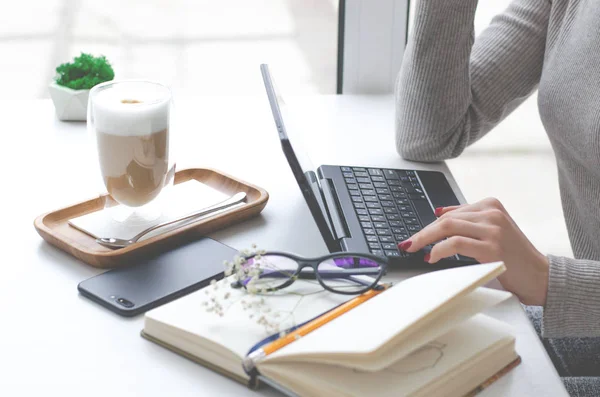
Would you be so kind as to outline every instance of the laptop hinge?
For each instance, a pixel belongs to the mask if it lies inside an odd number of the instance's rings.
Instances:
[[[336,190],[331,180],[324,177],[321,181],[322,192],[325,198],[325,204],[327,208],[331,222],[334,236],[338,241],[344,238],[350,237],[350,234],[342,213]]]

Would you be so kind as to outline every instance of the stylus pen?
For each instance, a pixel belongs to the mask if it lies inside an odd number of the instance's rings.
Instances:
[[[257,349],[253,351],[244,358],[243,363],[244,370],[249,374],[253,372],[255,368],[255,363],[259,360],[317,329],[379,294],[392,285],[390,284],[385,284],[382,289],[372,289],[344,303],[316,318],[298,327],[298,328],[282,337],[275,340],[263,347]]]

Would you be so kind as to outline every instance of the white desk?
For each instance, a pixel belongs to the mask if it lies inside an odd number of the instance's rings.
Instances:
[[[3,227],[0,232],[2,240],[2,270],[0,274],[0,395],[114,396],[129,395],[152,396],[230,396],[256,395],[237,384],[140,338],[143,318],[124,319],[79,296],[76,290],[77,283],[100,272],[45,243],[35,232],[32,222],[38,214],[94,196],[99,190],[92,176],[95,168],[86,152],[87,139],[83,123],[61,123],[55,119],[50,101],[2,101],[3,141],[1,154]],[[213,234],[214,238],[241,249],[255,242],[262,248],[288,250],[307,255],[324,254],[326,249],[282,154],[265,96],[254,97],[212,97],[178,101],[179,140],[176,144],[179,167],[200,166],[215,167],[266,188],[270,194],[270,200],[262,215],[247,222]],[[315,164],[360,165],[396,168],[407,167],[447,170],[444,165],[407,164],[395,153],[393,135],[393,105],[390,97],[355,97],[325,96],[292,100],[301,116],[297,125],[306,132],[309,141],[318,137],[320,143],[311,145],[311,155]],[[563,386],[517,301],[513,299],[492,310],[491,314],[514,325],[517,335],[517,349],[524,363],[484,392],[481,396],[567,396]],[[260,395],[276,395],[266,388]],[[394,276],[407,277],[406,272]]]

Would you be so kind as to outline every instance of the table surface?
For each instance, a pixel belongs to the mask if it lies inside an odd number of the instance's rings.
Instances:
[[[79,282],[100,272],[45,243],[33,229],[33,219],[38,215],[97,195],[101,190],[90,155],[91,145],[82,122],[63,123],[55,119],[51,102],[47,100],[1,102],[5,125],[3,152],[0,161],[3,171],[3,190],[4,226],[1,230],[3,260],[0,286],[0,395],[11,396],[30,395],[91,396],[122,395],[232,396],[257,395],[242,386],[142,339],[138,334],[143,325],[143,316],[131,319],[119,317],[78,295],[76,287]],[[266,98],[262,96],[228,97],[183,98],[176,103],[174,145],[178,167],[214,167],[263,187],[270,193],[269,203],[261,215],[243,223],[215,233],[210,236],[239,249],[248,248],[254,242],[262,248],[293,251],[305,255],[319,255],[327,251],[281,151]],[[290,98],[290,113],[311,148],[309,153],[314,165],[326,164],[443,170],[450,175],[444,164],[422,164],[403,161],[396,153],[394,143],[392,98],[385,96],[319,96]],[[529,395],[566,396],[562,383],[517,300],[512,299],[487,312],[513,326],[517,337],[517,350],[524,360],[521,365],[481,394],[485,396]],[[398,279],[415,273],[395,272],[392,277]],[[273,390],[263,389],[260,395],[278,395]]]

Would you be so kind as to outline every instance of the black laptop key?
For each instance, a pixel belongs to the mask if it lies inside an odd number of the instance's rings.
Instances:
[[[410,182],[410,180],[408,176],[403,176],[399,178],[401,182]]]
[[[362,183],[358,185],[362,191],[363,188],[364,189],[373,189],[373,185],[365,183]]]
[[[371,250],[371,252],[373,255],[383,257],[385,255],[383,250]]]
[[[378,200],[376,196],[364,196],[364,201],[371,202],[378,202]]]
[[[340,167],[343,173],[344,172],[348,172],[352,171],[350,167],[343,166],[341,167]]]
[[[356,190],[360,187],[356,184],[347,184],[347,188],[350,190]]]
[[[375,228],[387,228],[388,226],[387,222],[374,222],[373,224]]]
[[[419,200],[413,202],[414,207],[420,219],[422,224],[426,226],[427,225],[435,221],[437,218],[433,212],[428,202],[423,200]]]
[[[364,234],[367,235],[375,235],[375,229],[363,229]]]
[[[396,238],[396,241],[400,242],[408,239],[409,237],[410,236],[406,233],[402,234],[397,234],[393,236]]]
[[[349,190],[350,195],[353,196],[359,196],[361,195],[360,191],[356,190]]]
[[[406,225],[418,225],[419,223],[417,219],[415,218],[405,218],[404,221]]]
[[[364,195],[362,196],[375,196],[376,193],[375,190],[371,189],[364,189],[360,192]]]
[[[405,218],[409,218],[414,217],[416,216],[414,212],[412,211],[402,211],[401,214],[402,217]]]
[[[384,175],[387,179],[398,179],[399,177],[396,171],[394,170],[387,169],[383,171]]]
[[[362,209],[366,208],[365,204],[361,202],[357,202],[353,203],[355,208],[358,209]]]
[[[381,208],[381,206],[379,202],[367,202],[366,204],[367,208]]]
[[[473,258],[466,256],[458,254],[457,255],[458,259],[461,261],[477,263],[477,261]]]
[[[386,222],[386,218],[384,216],[380,215],[373,215],[370,217],[371,221],[376,222]]]
[[[377,182],[385,182],[385,178],[381,176],[372,176],[371,179],[372,181]]]
[[[358,215],[359,221],[364,222],[368,222],[370,221],[370,217],[367,215]]]
[[[355,180],[359,183],[369,183],[371,179],[363,177],[359,177]]]
[[[398,251],[396,250],[385,250],[385,255],[388,257],[399,257],[400,255]]]
[[[354,178],[345,178],[346,184],[353,184],[357,183],[357,180]]]
[[[378,196],[380,200],[392,200],[392,196],[389,194],[381,194]]]
[[[386,188],[377,188],[376,191],[377,194],[390,194],[390,189]]]
[[[365,209],[356,209],[357,214],[360,215],[368,215],[368,211]]]
[[[384,182],[373,182],[373,184],[375,187],[376,188],[383,188],[387,187],[386,183]]]
[[[400,186],[401,184],[400,180],[388,180],[388,184],[391,186]]]
[[[378,208],[373,208],[368,210],[371,215],[383,215],[383,213],[382,209]]]
[[[344,172],[342,173],[344,177],[345,178],[353,178],[354,176],[352,172]]]
[[[404,225],[403,222],[399,221],[389,221],[390,226],[393,227],[402,227]]]
[[[366,169],[361,167],[353,167],[354,172],[355,171],[362,172],[366,172]],[[344,168],[343,166],[342,168]],[[347,168],[346,166],[345,168]]]
[[[373,176],[383,176],[383,172],[381,170],[377,169],[368,169],[369,174]]]
[[[399,207],[399,208],[402,212],[402,209],[400,209],[400,206],[408,206],[409,204],[409,200],[407,199],[398,199],[397,198],[396,203]]]
[[[393,233],[396,234],[402,234],[406,233],[406,229],[403,227],[393,227],[392,230]]]
[[[381,244],[382,248],[386,250],[397,250],[397,246],[395,244],[391,243],[385,243]]]
[[[396,199],[402,199],[407,198],[407,194],[403,192],[395,192],[391,195]]]
[[[414,233],[420,231],[421,229],[420,225],[408,225],[407,228],[407,230]]]
[[[369,242],[368,244],[370,249],[380,249],[382,248],[380,244],[376,242]]]
[[[356,202],[361,202],[362,204],[363,200],[362,197],[353,195],[352,196],[351,198],[353,202],[358,203]]]
[[[395,208],[394,202],[390,201],[381,201],[381,205],[384,207],[393,207]]]
[[[426,199],[425,195],[421,194],[408,194],[408,198],[411,200],[415,201],[420,200],[426,200]]]
[[[389,221],[393,221],[400,220],[400,218],[399,214],[387,214],[387,218]]]
[[[400,186],[390,186],[390,191],[395,192],[404,192],[404,189]]]
[[[389,229],[376,229],[378,235],[382,236],[383,235],[391,235],[391,233]]]
[[[394,207],[384,207],[384,212],[388,214],[397,214],[398,212],[398,210]]]
[[[361,226],[364,228],[373,228],[373,224],[370,222],[361,222]]]
[[[357,177],[368,177],[368,173],[363,171],[356,171],[355,169],[354,176]]]
[[[382,243],[393,243],[394,241],[393,237],[390,235],[381,235],[383,236],[379,236],[379,241]]]
[[[401,212],[412,211],[412,207],[409,206],[411,205],[398,205],[398,207],[397,207]]]
[[[366,238],[368,242],[377,242],[379,241],[377,236],[375,235],[367,235]]]

